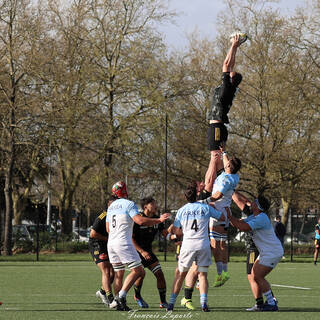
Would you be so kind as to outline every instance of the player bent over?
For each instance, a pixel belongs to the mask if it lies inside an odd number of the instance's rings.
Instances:
[[[275,234],[273,227],[269,218],[265,212],[269,209],[270,205],[268,200],[264,196],[260,196],[250,204],[250,210],[252,213],[249,217],[243,220],[240,220],[232,216],[228,209],[228,217],[232,225],[242,231],[252,233],[252,239],[259,252],[259,255],[253,265],[251,272],[252,275],[250,284],[255,298],[258,299],[264,295],[267,301],[261,307],[249,311],[278,311],[277,301],[274,298],[269,283],[265,278],[281,260],[283,255],[283,248],[280,241]],[[242,211],[249,201],[244,196],[241,201],[239,197],[240,206],[238,205]]]
[[[89,250],[96,264],[100,270],[102,275],[102,286],[100,290],[96,292],[96,297],[101,299],[103,303],[111,308],[116,307],[117,304],[114,302],[114,298],[112,292],[112,284],[114,277],[114,271],[112,266],[109,261],[108,253],[107,248],[108,238],[108,234],[106,230],[106,216],[107,214],[105,210],[96,218],[90,231],[89,246]],[[108,208],[112,202],[117,199],[115,196],[111,196],[108,201]]]
[[[141,260],[132,242],[132,232],[134,221],[140,225],[152,226],[163,222],[171,216],[168,214],[164,214],[159,218],[150,219],[150,218],[140,216],[136,205],[134,202],[127,199],[128,195],[125,183],[120,181],[112,186],[112,192],[118,199],[113,202],[107,210],[106,227],[109,234],[108,249],[108,253],[110,261],[113,266],[115,272],[114,287],[114,291],[116,295],[116,300],[118,304],[117,310],[124,311],[129,311],[130,309],[126,303],[126,297],[127,293],[134,283],[139,277],[144,277],[145,273],[141,263]],[[126,264],[130,270],[130,271],[123,283],[123,280]]]
[[[159,231],[165,238],[168,234],[163,223],[149,227],[135,223],[133,229],[133,243],[139,254],[143,266],[151,271],[157,279],[157,286],[160,298],[160,308],[167,308],[166,295],[166,281],[158,259],[152,250],[152,242]],[[155,200],[151,197],[148,197],[141,200],[141,206],[144,212],[140,214],[142,217],[146,217],[154,219],[158,217],[156,216],[157,210],[157,205]],[[148,308],[148,304],[144,300],[141,295],[141,289],[143,282],[143,278],[139,277],[135,283],[134,287],[135,293],[134,298],[138,305],[143,308]]]
[[[200,289],[200,299],[201,307],[204,312],[208,312],[209,310],[207,303],[208,282],[207,278],[208,268],[211,264],[211,254],[208,230],[210,216],[218,220],[222,217],[224,219],[220,212],[208,205],[196,201],[197,197],[197,185],[195,181],[186,187],[185,196],[188,203],[178,210],[174,223],[173,233],[178,232],[181,227],[183,235],[183,240],[178,263],[179,272],[176,275],[174,280],[172,292],[167,310],[168,311],[172,311],[184,280],[193,262],[195,261],[199,273]]]

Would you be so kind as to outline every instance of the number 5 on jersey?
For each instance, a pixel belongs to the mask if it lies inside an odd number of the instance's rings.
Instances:
[[[115,228],[116,226],[116,218],[115,220],[116,215],[113,215],[112,218],[112,227]]]

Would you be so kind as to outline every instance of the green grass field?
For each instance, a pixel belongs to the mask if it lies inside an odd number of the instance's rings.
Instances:
[[[0,308],[0,319],[8,320],[67,319],[112,319],[254,319],[319,319],[320,305],[320,266],[316,267],[311,263],[280,263],[268,278],[278,299],[280,312],[276,313],[249,313],[244,311],[246,307],[252,306],[254,302],[246,277],[244,262],[230,262],[229,269],[232,278],[222,287],[209,289],[209,304],[212,312],[205,314],[200,311],[199,292],[195,290],[193,302],[198,309],[190,313],[179,305],[183,292],[179,295],[174,313],[170,315],[159,309],[159,300],[154,277],[148,270],[142,292],[145,299],[150,305],[149,309],[140,310],[133,314],[113,311],[107,308],[94,296],[100,284],[100,274],[98,269],[88,256],[87,261],[76,261],[76,255],[68,261],[44,261],[38,262],[0,261],[0,300],[3,304]],[[171,288],[176,262],[170,257],[171,262],[161,263],[166,277],[168,289]],[[132,298],[134,292],[130,291],[128,297],[128,304],[131,308],[138,309]],[[215,275],[215,268],[211,267],[209,275],[209,283],[211,284]],[[291,288],[285,286],[301,287],[303,288]]]

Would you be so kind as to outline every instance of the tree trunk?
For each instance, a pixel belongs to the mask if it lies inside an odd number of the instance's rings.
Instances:
[[[6,206],[5,215],[5,220],[4,241],[4,246],[3,250],[5,255],[12,255],[12,226],[13,212],[12,189],[12,178],[13,172],[14,158],[12,154],[9,160],[8,167],[5,176],[5,187],[4,191],[5,195],[5,202]]]
[[[283,211],[282,222],[285,226],[287,229],[288,220],[288,216],[290,205],[290,201],[286,199],[283,197],[282,196],[281,200],[283,208]]]
[[[66,190],[62,201],[60,201],[59,212],[59,217],[61,221],[61,233],[65,235],[71,234],[72,232],[72,200],[74,191]]]

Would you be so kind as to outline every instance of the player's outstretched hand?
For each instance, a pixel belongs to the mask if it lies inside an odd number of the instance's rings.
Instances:
[[[232,46],[237,47],[241,46],[240,45],[239,38],[240,40],[240,36],[241,35],[237,34],[233,37],[232,42]]]
[[[160,217],[160,221],[163,222],[172,216],[170,215],[172,214],[166,213],[162,214]]]

